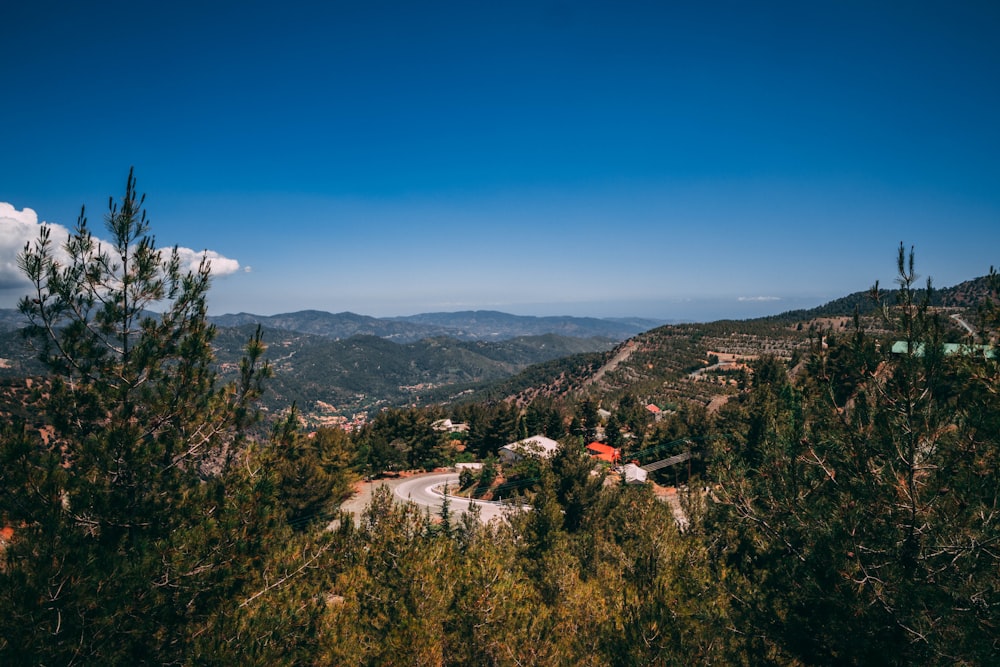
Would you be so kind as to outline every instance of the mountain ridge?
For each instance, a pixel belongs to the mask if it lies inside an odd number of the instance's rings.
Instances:
[[[415,315],[377,318],[347,311],[335,313],[317,310],[303,310],[267,316],[244,313],[210,316],[208,321],[221,326],[239,326],[249,324],[260,324],[267,327],[342,339],[357,335],[372,335],[402,343],[414,342],[426,338],[446,336],[465,341],[486,340],[503,340],[524,336],[537,336],[551,333],[575,338],[606,338],[617,341],[624,340],[645,330],[662,325],[665,321],[639,318],[619,318],[611,319],[569,316],[524,316],[489,310],[423,313]]]

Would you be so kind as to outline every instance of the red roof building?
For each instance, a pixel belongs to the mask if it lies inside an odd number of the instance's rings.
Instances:
[[[617,464],[620,460],[620,450],[605,444],[598,442],[592,442],[586,447],[591,456],[593,457],[612,464]]]

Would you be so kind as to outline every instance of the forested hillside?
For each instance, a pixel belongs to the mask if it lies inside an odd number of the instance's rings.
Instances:
[[[363,410],[447,402],[466,391],[496,382],[534,364],[571,355],[610,348],[611,342],[605,339],[584,339],[550,335],[517,338],[493,342],[460,341],[448,338],[434,338],[403,344],[372,336],[357,336],[344,340],[333,340],[270,330],[263,332],[268,347],[265,357],[273,368],[269,395],[264,398],[264,405],[274,412],[295,402],[303,412],[321,413],[320,403],[332,407],[337,413],[346,415]],[[220,330],[216,344],[225,377],[230,377],[236,369],[241,344],[253,331],[252,327]]]

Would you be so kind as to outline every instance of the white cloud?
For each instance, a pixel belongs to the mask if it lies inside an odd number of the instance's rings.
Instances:
[[[27,282],[17,265],[17,256],[24,248],[26,243],[36,241],[40,227],[44,224],[52,229],[52,239],[57,252],[61,254],[61,242],[69,233],[65,227],[48,223],[39,223],[36,212],[31,207],[18,211],[10,203],[0,202],[0,289],[13,288],[26,286]]]
[[[240,263],[236,260],[227,258],[214,251],[206,250],[200,252],[182,247],[177,247],[182,272],[191,271],[197,271],[203,256],[208,259],[212,276],[216,277],[233,274],[240,270]]]
[[[68,228],[58,224],[38,221],[37,213],[31,207],[18,211],[10,203],[0,202],[0,289],[20,288],[27,286],[27,282],[17,265],[17,256],[24,248],[26,243],[34,242],[38,237],[40,227],[45,226],[51,228],[51,239],[57,258],[65,259],[62,255],[62,245],[70,233]],[[240,269],[239,261],[222,256],[217,252],[209,250],[199,252],[186,248],[178,247],[182,271],[197,270],[203,255],[209,259],[212,275],[217,277],[237,273]],[[169,252],[170,248],[164,248],[165,253]]]
[[[779,301],[783,299],[781,297],[771,296],[764,296],[744,297],[740,296],[742,297],[738,297],[738,301],[743,302],[766,302]]]

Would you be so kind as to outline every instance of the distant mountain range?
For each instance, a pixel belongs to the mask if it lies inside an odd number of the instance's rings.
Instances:
[[[444,336],[465,341],[498,341],[524,336],[539,336],[549,334],[578,338],[603,338],[614,341],[624,340],[646,330],[662,325],[664,321],[635,318],[606,319],[585,317],[557,316],[541,317],[513,315],[495,311],[473,311],[428,313],[402,317],[378,318],[347,312],[334,314],[321,311],[308,310],[298,312],[266,316],[243,313],[209,317],[216,326],[232,327],[258,324],[267,328],[297,332],[337,339],[344,339],[359,335],[373,336],[401,343],[408,343],[424,339]]]

